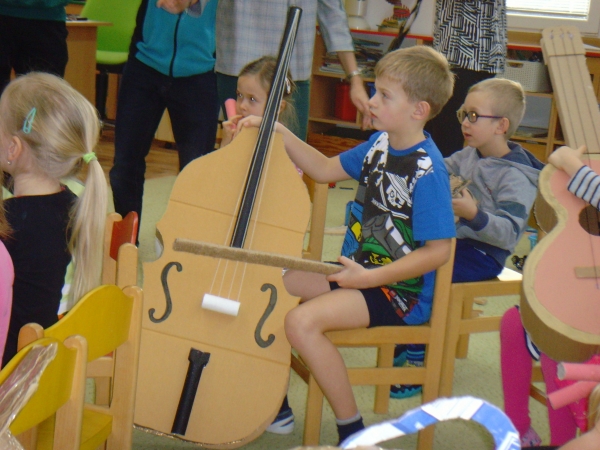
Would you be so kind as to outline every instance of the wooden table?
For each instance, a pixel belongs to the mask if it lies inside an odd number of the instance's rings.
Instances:
[[[87,20],[85,21],[67,21],[68,36],[67,41],[69,60],[65,72],[65,78],[70,84],[87,98],[91,103],[95,105],[96,58],[97,34],[97,28],[100,26],[111,26],[112,23]]]

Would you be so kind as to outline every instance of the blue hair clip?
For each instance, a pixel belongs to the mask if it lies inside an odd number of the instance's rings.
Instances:
[[[37,110],[34,106],[27,115],[25,119],[23,124],[22,131],[28,135],[31,131],[32,127],[35,116],[36,116]]]

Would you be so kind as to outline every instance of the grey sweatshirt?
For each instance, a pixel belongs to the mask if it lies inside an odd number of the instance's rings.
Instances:
[[[501,158],[493,157],[482,157],[478,150],[472,147],[467,147],[444,159],[448,172],[472,181],[468,188],[478,203],[478,211],[473,220],[469,221],[462,218],[457,222],[457,239],[468,239],[474,247],[494,258],[503,266],[507,257],[511,254],[526,228],[529,215],[536,196],[539,172],[544,165],[529,152],[516,143],[509,141],[510,153]]]

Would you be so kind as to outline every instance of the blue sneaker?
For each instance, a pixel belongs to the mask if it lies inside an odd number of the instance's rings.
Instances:
[[[398,384],[391,386],[390,391],[390,397],[397,399],[409,398],[419,394],[422,392],[422,385]],[[404,367],[422,367],[424,363],[420,362],[415,362],[408,360],[404,363]]]
[[[397,384],[391,386],[390,391],[390,397],[396,399],[400,399],[409,398],[417,395],[422,392],[422,385],[407,385]]]
[[[400,367],[404,366],[405,363],[407,358],[407,345],[403,344],[398,344],[395,346],[394,353],[394,357],[393,366],[396,367]]]
[[[276,434],[284,435],[291,434],[294,430],[294,417],[291,407],[282,411],[280,411],[272,423],[272,424],[267,427],[266,431]]]

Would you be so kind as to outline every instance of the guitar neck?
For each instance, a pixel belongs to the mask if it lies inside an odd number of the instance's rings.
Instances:
[[[600,112],[588,69],[586,64],[584,47],[579,30],[575,27],[555,27],[543,29],[541,43],[545,61],[548,66],[560,120],[566,144],[574,149],[586,144],[589,154],[600,154]]]

